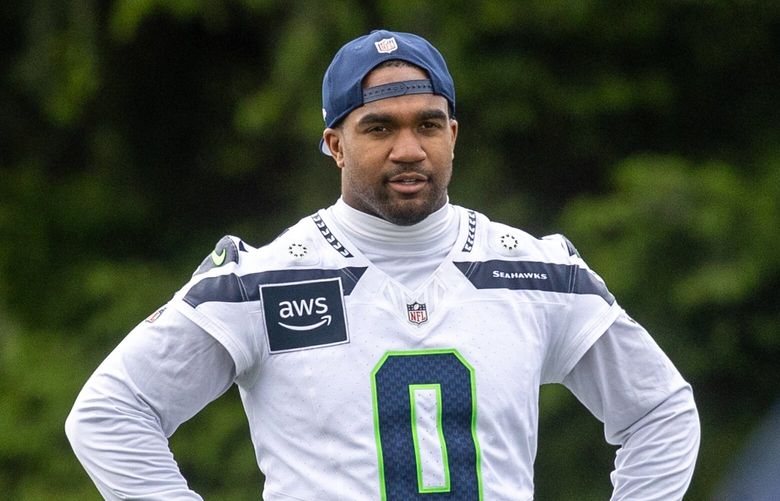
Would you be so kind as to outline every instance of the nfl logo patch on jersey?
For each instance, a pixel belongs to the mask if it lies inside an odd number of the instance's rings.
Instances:
[[[424,303],[415,302],[407,305],[408,320],[412,323],[418,325],[422,324],[428,320],[427,307]]]
[[[310,348],[329,346],[348,342],[345,312],[343,302],[343,292],[340,278],[327,279],[278,284],[261,285],[260,290],[270,353],[277,353]]]

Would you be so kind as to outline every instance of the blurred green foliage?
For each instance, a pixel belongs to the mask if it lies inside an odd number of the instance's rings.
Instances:
[[[337,199],[338,171],[315,148],[321,129],[320,80],[331,56],[345,41],[378,27],[421,33],[442,49],[457,83],[460,130],[451,200],[538,235],[564,231],[628,311],[650,331],[694,386],[703,422],[702,451],[689,499],[709,499],[751,429],[780,393],[776,367],[780,350],[780,80],[780,5],[776,2],[700,0],[619,2],[598,0],[371,2],[150,0],[5,2],[0,9],[0,399],[0,488],[5,500],[98,499],[97,493],[72,454],[62,431],[65,416],[85,379],[125,333],[173,294],[222,234],[232,233],[260,245],[306,214]],[[604,444],[602,428],[564,389],[543,389],[536,499],[607,499],[613,449]],[[257,499],[261,484],[238,397],[233,390],[180,429],[170,442],[191,485],[208,499]]]

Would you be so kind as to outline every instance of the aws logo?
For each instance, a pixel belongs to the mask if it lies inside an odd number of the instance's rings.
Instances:
[[[332,316],[328,314],[327,297],[318,297],[314,298],[288,301],[286,300],[279,303],[279,316],[284,319],[310,318],[313,316],[321,315],[320,320],[312,324],[296,325],[279,322],[277,324],[289,330],[300,331],[307,331],[319,328],[324,325],[330,325],[332,320]]]
[[[303,349],[328,346],[348,342],[342,287],[340,278],[327,279],[277,284],[261,285],[260,290],[269,349],[271,353],[277,353]]]

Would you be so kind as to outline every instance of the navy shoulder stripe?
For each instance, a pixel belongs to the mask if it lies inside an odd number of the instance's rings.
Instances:
[[[454,262],[456,266],[477,289],[487,289],[534,290],[565,293],[598,295],[610,305],[614,303],[614,296],[609,292],[604,283],[588,270],[575,265],[569,265],[539,262],[491,260],[483,262]]]
[[[216,301],[223,302],[234,302],[255,301],[260,299],[259,289],[260,285],[290,283],[333,278],[341,278],[342,286],[345,296],[350,294],[367,268],[363,267],[349,267],[340,269],[306,269],[274,270],[250,274],[242,276],[231,274],[205,278],[194,285],[185,295],[183,300],[191,306],[195,307],[206,302]]]

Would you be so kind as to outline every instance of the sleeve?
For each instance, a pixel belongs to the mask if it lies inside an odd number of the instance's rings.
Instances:
[[[235,369],[230,355],[216,340],[174,309],[168,308],[135,328],[99,366],[82,389],[66,421],[65,430],[74,452],[104,498],[110,500],[127,499],[150,500],[154,499],[201,500],[200,496],[189,489],[176,464],[167,440],[181,423],[189,419],[230,387],[235,377]]]
[[[247,286],[244,280],[244,266],[249,248],[237,237],[225,236],[218,243],[210,255],[206,257],[189,282],[175,294],[169,305],[170,309],[175,309],[219,342],[229,353],[235,366],[237,377],[241,380],[256,367],[261,357],[258,342],[261,330],[261,313],[258,288],[251,286]]]
[[[549,334],[542,373],[542,383],[560,383],[581,358],[618,317],[623,311],[599,275],[590,269],[569,240],[562,235],[550,235],[542,239],[553,243],[556,250],[553,258],[558,262],[549,266],[546,278],[555,284],[554,289],[558,293],[558,298],[550,301],[554,306],[548,309],[548,330]],[[560,255],[561,251],[566,253],[563,260]]]
[[[611,477],[614,488],[612,500],[681,500],[690,483],[698,452],[700,437],[699,419],[691,388],[671,362],[646,331],[624,313],[595,343],[562,382],[604,425],[606,439],[610,444],[620,445]]]

